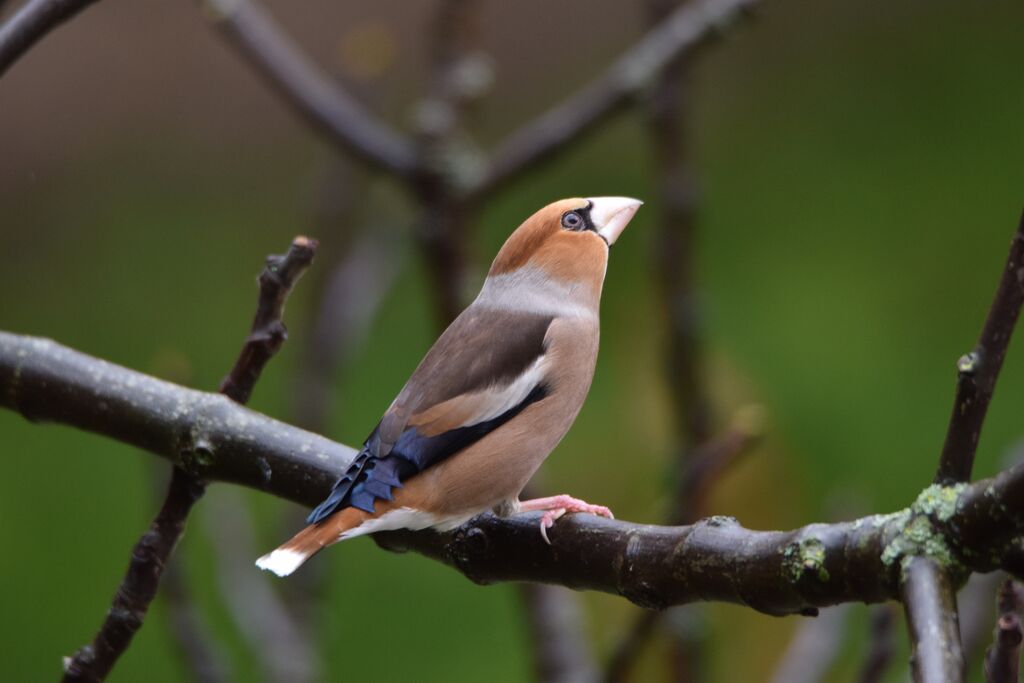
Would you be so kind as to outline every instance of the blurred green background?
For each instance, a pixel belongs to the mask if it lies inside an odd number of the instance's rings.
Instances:
[[[743,405],[763,404],[768,416],[768,437],[716,489],[708,507],[754,528],[776,528],[901,508],[931,479],[951,406],[955,360],[975,342],[1024,201],[1024,47],[1020,40],[1024,4],[1011,2],[777,0],[705,53],[694,72],[691,127],[702,194],[697,258],[708,355],[705,371],[721,426]],[[329,255],[356,228],[316,218],[323,194],[347,189],[330,185],[333,156],[216,37],[192,3],[104,1],[49,37],[0,81],[0,329],[46,336],[121,364],[212,390],[230,366],[254,310],[255,278],[265,254],[283,250],[294,233],[313,233]],[[591,395],[576,425],[543,470],[543,488],[610,505],[621,519],[658,523],[668,506],[671,435],[660,353],[663,326],[649,273],[653,222],[659,211],[643,118],[630,112],[486,203],[474,243],[479,273],[517,222],[553,198],[620,193],[650,200],[615,248],[604,292],[602,353]],[[127,447],[61,427],[39,427],[3,411],[0,416],[4,474],[0,479],[1,678],[13,681],[54,680],[64,656],[91,638],[125,569],[129,549],[155,512],[160,461]],[[318,557],[328,575],[315,619],[331,680],[522,681],[531,676],[523,620],[513,586],[476,587],[454,572],[417,556],[387,554],[363,538]],[[472,124],[486,143],[571,92],[642,33],[644,14],[629,2],[486,2],[484,36],[495,61],[498,83]],[[272,3],[276,16],[323,63],[402,127],[424,83],[423,34],[435,3]],[[411,252],[352,366],[340,376],[328,435],[352,444],[363,438],[435,336],[422,266]],[[775,619],[726,605],[706,610],[712,681],[767,679],[799,618]],[[239,680],[260,680],[217,589],[207,501],[200,504],[179,553]],[[257,387],[252,406],[273,416],[294,420],[292,382],[325,256],[292,297],[287,318],[293,337]],[[1024,361],[1019,335],[1008,357],[979,451],[976,476],[989,476],[1021,437]],[[160,602],[110,680],[185,681]],[[386,182],[355,173],[366,198],[352,222],[408,225],[413,206]],[[586,594],[587,626],[596,654],[606,656],[634,612],[622,599]],[[261,551],[291,532],[286,503],[245,493],[258,519]],[[849,681],[861,661],[867,610],[857,606],[847,624],[846,647],[829,678]],[[636,680],[658,680],[664,643],[657,639],[647,650]],[[888,679],[905,680],[905,650]]]

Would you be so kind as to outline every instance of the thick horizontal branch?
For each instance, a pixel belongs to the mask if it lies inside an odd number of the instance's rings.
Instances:
[[[378,542],[391,550],[413,550],[453,566],[475,582],[536,581],[619,594],[643,606],[655,608],[711,600],[743,604],[768,614],[813,613],[817,607],[852,601],[875,602],[898,597],[901,568],[907,558],[927,554],[948,569],[986,571],[994,569],[1024,530],[1024,465],[1016,465],[992,479],[955,487],[930,486],[908,510],[837,524],[814,524],[791,531],[750,531],[730,518],[714,517],[689,526],[668,527],[636,524],[578,514],[561,519],[550,533],[553,543],[548,547],[539,534],[535,514],[503,518],[486,514],[451,532],[393,532],[378,535]],[[305,505],[313,505],[325,496],[337,475],[353,459],[354,450],[244,408],[223,397],[180,387],[88,356],[46,340],[0,332],[0,404],[33,420],[65,423],[115,438],[164,456],[198,477],[244,484]]]
[[[483,178],[468,192],[473,196],[480,196],[552,156],[648,87],[663,70],[719,31],[739,14],[754,5],[757,0],[701,0],[694,3],[687,3],[667,17],[617,60],[602,74],[558,105],[510,134],[497,148]]]
[[[0,332],[0,405],[18,412],[29,420],[58,422],[102,434],[160,455],[204,480],[237,483],[310,506],[319,502],[354,457],[353,449],[249,410],[223,395],[189,389],[82,354],[52,341]]]
[[[281,29],[269,14],[258,5],[248,0],[205,0],[213,13],[217,26],[237,50],[260,72],[288,103],[316,127],[326,133],[330,140],[369,164],[402,176],[411,176],[418,165],[413,145],[370,112],[328,75],[315,65]]]
[[[42,37],[89,5],[93,4],[96,0],[30,0],[0,26],[0,77]]]

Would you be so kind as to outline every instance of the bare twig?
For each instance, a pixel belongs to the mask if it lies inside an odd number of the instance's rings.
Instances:
[[[162,572],[184,530],[185,521],[192,506],[203,494],[205,486],[183,471],[174,467],[164,503],[148,530],[135,545],[128,570],[114,597],[113,602],[105,620],[92,643],[81,648],[71,657],[65,658],[63,680],[67,683],[75,682],[92,683],[104,680],[141,626],[156,592]]]
[[[1024,609],[1024,597],[1021,586],[1008,578],[1003,584],[998,595],[998,605],[999,617],[993,634],[994,642],[985,655],[984,670],[987,683],[1014,683],[1018,681],[1024,629],[1021,624],[1022,609]]]
[[[969,480],[982,427],[1008,345],[1024,299],[1024,214],[1012,239],[1009,255],[995,296],[977,343],[973,350],[959,359],[957,364],[958,376],[955,400],[935,481],[944,484]]]
[[[661,618],[662,613],[652,610],[643,610],[636,614],[630,626],[618,641],[607,663],[602,680],[606,683],[627,683],[633,665],[643,648],[649,641],[650,637]]]
[[[210,646],[215,642],[207,624],[197,610],[183,575],[181,563],[171,563],[163,573],[160,586],[162,596],[166,604],[167,617],[174,641],[191,679],[197,683],[224,683],[230,680],[227,664],[220,650]]]
[[[953,683],[963,681],[964,663],[961,645],[954,588],[947,572],[934,559],[922,556],[907,559],[904,567],[901,588],[901,597],[906,614],[912,649],[911,661],[914,680],[918,683]]]
[[[372,114],[327,75],[320,70],[281,29],[265,10],[251,0],[205,0],[215,19],[216,25],[243,57],[259,71],[283,98],[292,107],[332,142],[367,163],[400,176],[409,177],[416,171],[417,163],[413,145]]]
[[[216,541],[219,586],[230,607],[236,623],[268,680],[283,683],[299,683],[320,680],[321,676],[319,656],[312,647],[312,641],[261,575],[253,570],[252,558],[257,555],[251,518],[247,513],[245,502],[235,490],[222,490],[212,501],[215,507],[204,517]]]
[[[973,664],[983,660],[986,647],[991,642],[992,626],[998,615],[993,597],[1007,576],[1004,572],[997,571],[984,574],[975,574],[971,575],[957,596],[962,647],[968,671],[972,670]]]
[[[0,77],[40,39],[61,24],[73,17],[97,0],[30,0],[0,26]]]
[[[893,608],[887,604],[873,607],[870,618],[870,629],[867,653],[857,679],[861,683],[879,683],[883,678],[891,662],[895,652],[894,631],[895,614]]]
[[[150,604],[155,596],[164,568],[184,530],[186,519],[193,505],[204,493],[206,485],[204,478],[175,465],[165,500],[149,531],[136,543],[128,571],[115,596],[109,613],[91,645],[85,646],[64,662],[65,683],[103,681],[130,643],[135,633],[142,625]],[[311,263],[317,242],[298,236],[285,256],[269,256],[260,277],[260,296],[252,328],[231,373],[221,384],[220,393],[239,403],[246,403],[265,364],[278,350],[287,335],[281,319],[285,301],[294,284]],[[197,430],[193,430],[188,450],[196,458],[206,457],[210,448]]]
[[[755,404],[743,408],[736,413],[729,428],[721,434],[692,449],[680,474],[672,520],[676,523],[690,523],[699,517],[704,506],[704,500],[720,477],[755,446],[762,437],[764,422],[763,409]]]
[[[549,158],[595,126],[650,85],[659,72],[717,34],[739,14],[753,6],[757,0],[700,0],[675,11],[618,59],[602,74],[560,104],[510,134],[497,148],[485,173],[477,183],[467,190],[468,196],[479,197]]]
[[[259,278],[259,299],[256,313],[250,332],[230,374],[222,382],[218,391],[239,403],[247,403],[253,389],[265,365],[277,352],[287,337],[287,329],[282,320],[285,302],[293,286],[312,262],[317,246],[316,240],[300,236],[295,238],[286,255],[269,255],[266,265]]]
[[[824,680],[840,651],[850,611],[850,605],[841,605],[822,610],[817,618],[802,620],[784,653],[772,678],[773,683],[815,683]]]
[[[593,658],[581,627],[583,623],[579,602],[574,593],[562,587],[525,582],[519,589],[529,627],[534,664],[535,678],[539,683],[593,683],[598,677]]]
[[[331,270],[319,294],[319,304],[314,323],[305,341],[302,360],[294,391],[295,417],[298,424],[314,432],[323,432],[329,415],[336,407],[333,383],[339,367],[348,363],[362,343],[377,312],[399,273],[406,256],[394,230],[373,225],[357,236],[348,251]]]

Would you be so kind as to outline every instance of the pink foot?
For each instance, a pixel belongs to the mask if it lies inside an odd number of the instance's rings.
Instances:
[[[553,526],[556,520],[569,512],[584,512],[614,519],[614,515],[607,507],[590,504],[582,500],[564,494],[549,497],[527,500],[519,503],[519,512],[538,511],[544,511],[540,524],[540,532],[545,542],[549,545],[551,544],[546,531]]]

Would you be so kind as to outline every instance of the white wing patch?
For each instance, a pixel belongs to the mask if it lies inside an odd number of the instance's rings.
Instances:
[[[491,420],[514,408],[524,401],[527,397],[544,379],[547,372],[547,354],[540,356],[521,374],[510,383],[505,385],[496,385],[481,391],[470,394],[465,398],[476,400],[479,405],[475,415],[462,426],[470,426]]]
[[[409,422],[423,434],[432,435],[453,429],[471,426],[494,419],[521,404],[538,385],[543,382],[548,372],[549,359],[546,354],[540,356],[518,376],[507,384],[496,384],[481,390],[460,395],[442,402],[414,416]]]
[[[475,511],[454,516],[439,516],[435,514],[406,507],[389,511],[377,518],[369,519],[358,526],[341,533],[338,540],[344,540],[381,531],[402,529],[419,530],[432,527],[442,531],[446,531],[459,526],[484,510]]]

